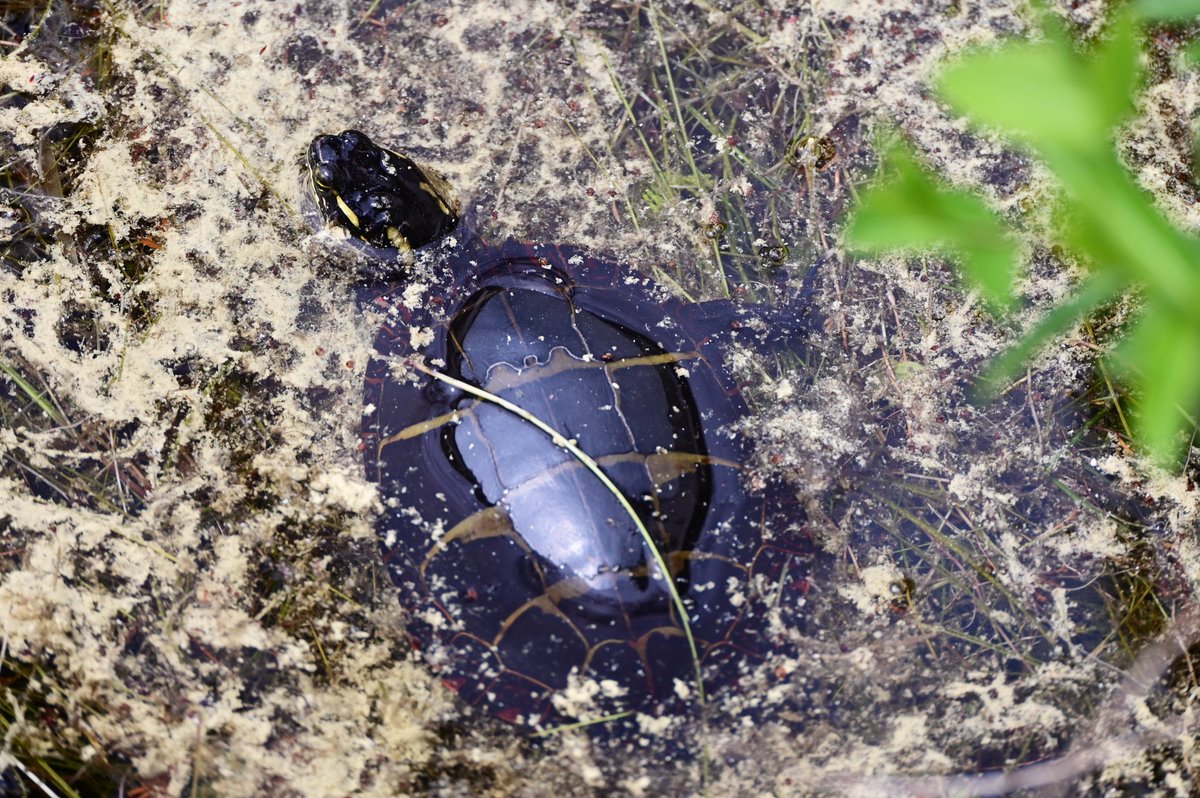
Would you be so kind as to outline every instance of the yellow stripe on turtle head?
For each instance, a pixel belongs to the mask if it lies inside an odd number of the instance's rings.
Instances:
[[[441,193],[427,182],[421,182],[418,186],[437,202],[442,213],[448,216],[454,215],[455,212],[450,209],[443,198],[443,193]]]
[[[339,208],[353,227],[358,228],[360,225],[359,218],[357,215],[339,195],[335,195],[336,202]]]

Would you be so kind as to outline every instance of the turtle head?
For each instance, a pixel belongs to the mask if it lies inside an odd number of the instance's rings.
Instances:
[[[421,166],[405,155],[376,145],[363,133],[349,129],[338,135],[320,135],[313,139],[307,152],[307,163],[313,196],[323,222],[346,233],[350,240],[373,250],[403,258],[412,250],[443,238],[455,228],[459,219],[459,207],[445,179],[434,170]]]

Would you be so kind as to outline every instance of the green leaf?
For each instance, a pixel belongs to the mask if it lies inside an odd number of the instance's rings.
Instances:
[[[1030,357],[1082,316],[1109,301],[1130,285],[1139,285],[1145,304],[1122,345],[1110,357],[1139,397],[1133,433],[1138,445],[1166,466],[1179,452],[1182,428],[1200,406],[1200,239],[1172,225],[1119,159],[1114,144],[1115,129],[1130,117],[1141,78],[1138,15],[1185,16],[1200,12],[1200,1],[1141,0],[1133,9],[1117,10],[1106,36],[1086,52],[1077,51],[1060,20],[1048,13],[1041,21],[1044,35],[1040,41],[1023,41],[969,55],[943,73],[938,86],[949,103],[977,123],[998,128],[1036,150],[1062,186],[1062,212],[1055,236],[1077,257],[1095,269],[1071,299],[1049,311],[1015,346],[991,364],[980,385],[983,393],[1002,388]],[[849,245],[862,251],[901,248],[941,249],[960,255],[964,272],[994,308],[1011,305],[1016,248],[997,219],[978,198],[950,188],[924,171],[910,152],[896,146],[887,152],[885,172],[896,177],[868,188],[846,234]],[[1193,48],[1192,57],[1200,59],[1200,48]]]
[[[1188,21],[1200,15],[1200,0],[1139,0],[1133,6],[1134,12],[1143,19],[1153,21]]]
[[[1070,212],[1060,231],[1063,240],[1077,253],[1100,268],[1119,270],[1130,280],[1143,283],[1156,300],[1185,318],[1200,305],[1200,250],[1195,239],[1185,235],[1171,224],[1155,207],[1152,197],[1135,182],[1113,152],[1100,157],[1063,151],[1048,160],[1070,197]]]
[[[1016,246],[1006,235],[998,219],[980,199],[966,192],[951,189],[926,171],[906,147],[896,143],[885,151],[881,173],[895,175],[894,179],[876,183],[863,191],[860,204],[849,223],[845,240],[858,252],[870,253],[896,249],[937,250],[948,251],[960,257],[965,275],[976,286],[991,309],[1002,312],[1013,304],[1012,283],[1018,263]]]
[[[1112,128],[1133,112],[1132,93],[1140,78],[1136,27],[1130,14],[1122,14],[1116,18],[1109,36],[1086,59],[1077,54],[1070,40],[1053,34],[1040,43],[1011,43],[1000,48],[973,53],[947,69],[939,79],[939,92],[957,110],[979,123],[1000,129],[1039,149],[1052,151],[1063,148],[1092,152],[1105,151],[1111,147]]]
[[[1139,29],[1133,15],[1127,11],[1117,15],[1110,26],[1106,37],[1097,45],[1088,61],[1090,71],[1089,82],[1095,92],[1105,126],[1111,128],[1125,121],[1135,111],[1134,94],[1142,78],[1142,72],[1139,56]]]
[[[939,92],[955,109],[978,123],[998,128],[1037,148],[1070,147],[1091,150],[1108,142],[1108,129],[1094,96],[1083,81],[1082,70],[1074,54],[1055,41],[1036,44],[1014,43],[995,50],[979,52],[968,56],[945,71],[939,81]]]
[[[1018,343],[993,360],[984,373],[974,391],[977,398],[992,398],[1020,371],[1036,352],[1074,324],[1085,315],[1115,298],[1125,288],[1125,281],[1121,278],[1120,273],[1113,270],[1103,270],[1090,275],[1083,282],[1072,297],[1061,302],[1052,309],[1025,334]]]
[[[1194,413],[1200,402],[1200,325],[1148,305],[1133,329],[1111,357],[1114,367],[1140,394],[1135,422],[1135,435],[1140,443],[1161,465],[1176,465],[1183,442],[1180,433],[1185,425],[1184,413]]]

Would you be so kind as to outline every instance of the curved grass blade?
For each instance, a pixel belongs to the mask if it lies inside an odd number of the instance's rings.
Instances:
[[[674,583],[666,562],[649,532],[624,494],[603,471],[593,458],[543,420],[521,407],[499,396],[471,384],[435,370],[419,362],[412,362],[412,366],[421,373],[480,399],[497,405],[531,424],[549,436],[554,444],[565,450],[586,467],[617,500],[629,517],[654,556],[655,564],[668,589],[691,653],[699,707],[703,708],[706,702],[698,648],[690,627],[688,612]]]
[[[565,724],[546,729],[540,729],[532,734],[536,737],[547,737],[573,730],[585,728],[629,717],[634,714],[632,710],[623,711],[588,720]]]

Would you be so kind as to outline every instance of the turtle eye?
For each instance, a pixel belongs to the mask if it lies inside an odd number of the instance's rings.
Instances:
[[[313,171],[314,180],[317,186],[321,188],[329,188],[335,178],[335,172],[332,166],[328,164],[322,164]]]
[[[356,130],[346,130],[341,135],[342,141],[351,149],[356,149],[370,144],[369,138],[364,134]]]

